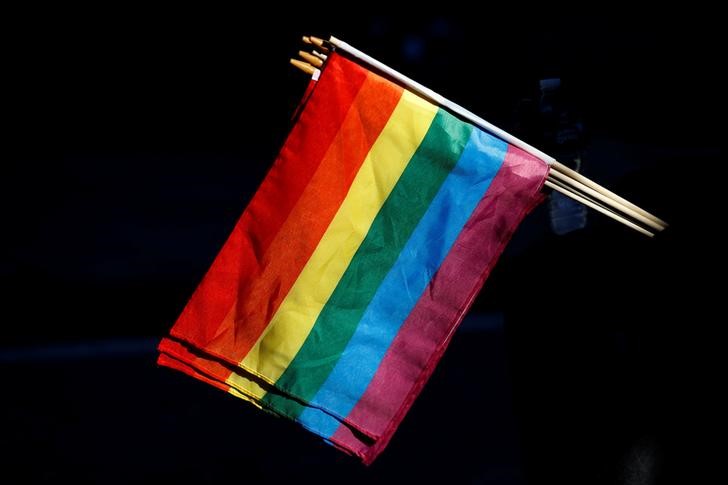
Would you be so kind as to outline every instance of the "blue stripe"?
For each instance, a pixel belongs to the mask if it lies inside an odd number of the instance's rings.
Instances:
[[[446,179],[393,266],[383,281],[366,310],[355,332],[333,370],[310,403],[341,417],[347,416],[361,397],[372,379],[392,341],[440,266],[473,211],[486,192],[504,160],[507,150],[507,143],[479,130],[475,129],[458,162]],[[298,417],[300,422],[325,436],[331,436],[338,427],[336,421],[325,418],[325,414],[307,409]]]

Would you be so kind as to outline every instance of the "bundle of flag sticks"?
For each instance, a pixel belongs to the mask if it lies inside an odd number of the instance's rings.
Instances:
[[[311,51],[299,50],[300,59],[290,59],[291,64],[316,80],[324,67],[329,53],[334,50],[383,74],[400,85],[461,118],[542,160],[549,165],[550,169],[545,185],[649,237],[665,229],[668,225],[659,218],[559,162],[554,158],[486,121],[473,113],[376,60],[359,50],[333,36],[328,41],[312,36],[304,36],[303,41]]]

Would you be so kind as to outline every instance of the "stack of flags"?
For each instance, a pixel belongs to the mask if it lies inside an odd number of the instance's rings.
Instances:
[[[543,199],[542,191],[550,165],[332,49],[325,57],[325,68],[316,69],[291,131],[271,169],[168,336],[159,344],[159,363],[198,378],[264,410],[297,422],[329,443],[370,463],[381,453],[434,370],[455,331],[523,217]]]

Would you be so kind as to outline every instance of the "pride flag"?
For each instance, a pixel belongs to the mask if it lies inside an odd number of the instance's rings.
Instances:
[[[549,170],[546,164],[336,53],[331,53],[319,80],[311,85],[296,122],[271,169],[170,333],[159,345],[159,363],[181,371],[224,390],[263,409],[291,419],[368,464],[383,450],[444,352],[454,332],[520,221],[541,199],[540,190]]]

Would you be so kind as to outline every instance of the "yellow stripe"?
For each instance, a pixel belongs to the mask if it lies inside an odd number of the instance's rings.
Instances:
[[[228,392],[251,403],[260,408],[262,408],[258,401],[265,396],[266,391],[256,383],[248,379],[233,372],[225,382],[231,387]]]
[[[258,400],[251,397],[239,391],[232,387],[230,387],[228,391],[230,394],[245,401],[250,403],[259,409],[263,409],[263,407]]]
[[[435,106],[406,91],[368,154],[356,176],[346,197],[311,257],[269,324],[245,358],[240,363],[241,367],[272,384],[280,377],[302,346],[322,309],[328,300],[367,233],[374,219],[423,139],[438,110]]]

